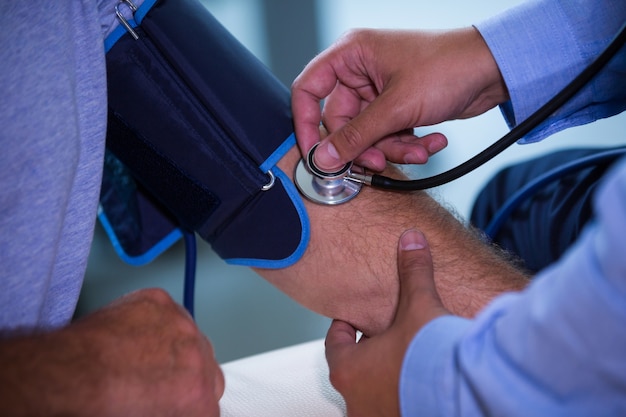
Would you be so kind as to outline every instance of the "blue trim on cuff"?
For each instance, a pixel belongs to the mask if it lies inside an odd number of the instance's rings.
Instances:
[[[141,24],[143,19],[156,2],[158,0],[144,0],[142,4],[138,9],[134,16],[134,17],[138,24]]]
[[[302,198],[290,178],[281,170],[275,166],[270,171],[280,180],[288,194],[294,205],[300,218],[302,229],[300,242],[296,249],[291,255],[286,258],[278,260],[255,259],[245,258],[238,258],[224,259],[229,264],[268,269],[279,269],[289,267],[301,259],[308,246],[310,235],[310,221]]]
[[[296,145],[296,140],[295,133],[292,133],[260,166],[261,171],[265,173],[271,169],[276,166],[279,161],[292,147]]]
[[[182,233],[179,229],[175,229],[166,236],[142,255],[136,256],[132,256],[126,253],[123,247],[119,241],[103,209],[100,207],[98,211],[98,217],[114,248],[119,257],[125,262],[133,266],[142,266],[151,262],[182,238]]]
[[[157,0],[144,0],[144,1],[134,14],[133,19],[127,20],[130,26],[134,28],[140,24]],[[113,46],[127,31],[123,25],[119,24],[107,37],[104,42],[105,53],[107,53]]]
[[[105,53],[107,53],[122,36],[127,33],[126,29],[122,26],[118,25],[107,37],[104,42]],[[137,25],[134,19],[132,19],[127,22],[133,27],[136,27]]]

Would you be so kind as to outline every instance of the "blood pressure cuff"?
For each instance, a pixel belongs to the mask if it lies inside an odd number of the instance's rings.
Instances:
[[[145,0],[130,19],[124,20],[128,27],[121,25],[106,39],[108,109],[107,147],[99,217],[122,258],[133,264],[142,264],[152,260],[181,237],[181,230],[192,231],[210,243],[215,252],[229,263],[266,268],[282,268],[290,265],[300,258],[308,243],[308,218],[301,198],[290,180],[275,164],[295,143],[288,90],[196,0]],[[118,8],[131,3],[122,1]]]

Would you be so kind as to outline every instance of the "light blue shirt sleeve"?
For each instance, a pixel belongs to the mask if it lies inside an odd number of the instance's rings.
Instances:
[[[495,58],[509,91],[510,101],[501,106],[502,113],[511,129],[538,109],[571,81],[603,51],[626,21],[626,2],[621,0],[535,0],[524,3],[493,18],[475,25],[485,40]],[[536,142],[565,128],[587,123],[622,112],[626,107],[626,70],[626,48],[622,48],[615,58],[586,86],[572,99],[539,127],[522,139],[521,143]]]
[[[97,212],[105,145],[107,113],[106,72],[103,38],[117,25],[115,10],[116,0],[75,0],[39,2],[0,1],[0,38],[3,42],[0,52],[0,277],[0,334],[58,328],[70,322],[78,299],[88,258]],[[134,0],[139,6],[143,0]]]
[[[472,321],[447,315],[432,321],[417,334],[407,350],[401,372],[399,394],[402,416],[626,416],[626,200],[626,160],[622,160],[606,176],[594,199],[595,217],[577,242],[558,263],[540,273],[525,291],[499,296]],[[501,107],[509,125],[514,126],[542,105],[585,67],[604,48],[626,19],[626,2],[605,0],[587,1],[553,1],[532,1],[477,26],[495,56],[510,92],[511,101]],[[530,142],[539,140],[559,130],[619,113],[626,108],[626,56],[623,48],[595,80],[561,110],[526,138]]]
[[[540,273],[524,292],[502,295],[472,321],[449,316],[436,319],[423,328],[415,337],[406,353],[400,379],[400,402],[403,416],[626,416],[626,256],[626,160],[622,160],[599,189],[596,200],[596,219],[585,231],[582,237],[560,262]]]

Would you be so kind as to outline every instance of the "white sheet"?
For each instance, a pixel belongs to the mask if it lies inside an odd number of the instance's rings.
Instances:
[[[324,354],[324,342],[322,339],[261,354],[227,363],[222,365],[226,382],[226,391],[220,403],[222,417],[345,417],[345,404],[341,396],[331,385],[328,379],[328,369]]]

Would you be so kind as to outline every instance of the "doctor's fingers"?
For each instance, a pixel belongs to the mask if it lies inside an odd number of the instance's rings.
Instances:
[[[320,105],[322,101],[330,95],[338,84],[338,76],[336,70],[341,57],[332,46],[314,58],[296,78],[291,87],[291,104],[297,141],[302,154],[306,155],[312,146],[320,141],[320,136],[318,128],[322,119]]]
[[[369,150],[375,150],[384,156],[385,160],[391,162],[399,164],[425,164],[431,156],[443,149],[447,146],[447,139],[443,134],[435,132],[422,136],[415,135],[413,129],[406,129],[406,130],[392,134],[382,139],[356,159],[358,164],[368,167],[368,164],[360,164],[361,159],[367,158],[367,154]],[[386,163],[382,167],[384,170]]]
[[[331,114],[336,114],[341,117],[345,115],[353,117],[362,110],[361,100],[372,102],[383,88],[377,73],[377,60],[371,51],[375,44],[370,41],[371,37],[363,35],[375,32],[367,30],[354,30],[345,34],[332,45],[317,56],[310,62],[294,81],[291,88],[292,98],[292,107],[296,134],[301,150],[304,154],[319,140],[319,134],[314,130],[316,125],[320,123],[321,119],[319,106],[322,100],[337,101],[339,111],[331,110]],[[324,165],[321,167],[332,168]]]
[[[366,150],[377,143],[382,139],[414,127],[412,110],[401,103],[391,90],[387,90],[382,93],[371,103],[362,109],[360,113],[345,122],[324,139],[316,151],[316,161],[321,168],[333,168],[354,160]],[[334,124],[339,124],[336,119]]]
[[[385,167],[387,161],[402,164],[421,164],[426,163],[429,157],[447,146],[447,138],[441,133],[432,133],[421,137],[415,136],[413,128],[406,128],[388,135],[379,139],[354,159],[357,164],[375,171],[382,171]],[[365,86],[360,89],[348,87],[339,82],[330,96],[326,99],[322,113],[322,120],[325,127],[331,132],[339,130],[347,123],[361,113],[377,95],[373,86]]]

